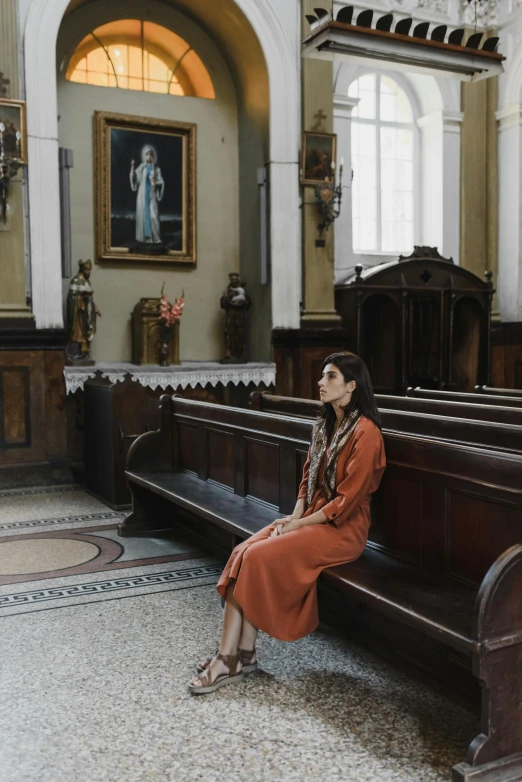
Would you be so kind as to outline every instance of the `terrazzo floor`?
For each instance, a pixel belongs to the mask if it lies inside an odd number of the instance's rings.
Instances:
[[[118,539],[114,526],[122,518],[77,488],[63,487],[61,491],[0,492],[0,573],[24,568],[23,559],[10,559],[9,542],[24,535],[32,546],[41,534],[46,542],[48,562],[67,564],[64,542],[88,529],[87,537],[122,547],[117,560],[87,571],[68,574],[67,568],[44,571],[38,556],[32,565],[40,570],[22,575],[16,583],[0,581],[0,782],[184,782],[188,780],[308,780],[450,782],[452,765],[464,760],[467,746],[478,731],[477,715],[461,702],[451,700],[326,627],[297,643],[285,644],[261,634],[258,645],[261,669],[237,686],[224,688],[207,697],[193,698],[186,687],[196,661],[214,649],[222,614],[215,586],[222,564],[173,535],[165,539]]]

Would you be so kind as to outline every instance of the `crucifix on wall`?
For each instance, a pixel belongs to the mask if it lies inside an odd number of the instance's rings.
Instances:
[[[327,115],[322,111],[324,110],[320,109],[314,116],[315,121],[311,129],[313,131],[323,131],[323,122],[327,119]]]

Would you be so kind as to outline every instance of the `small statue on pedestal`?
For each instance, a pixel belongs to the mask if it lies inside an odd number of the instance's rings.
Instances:
[[[246,290],[246,283],[241,281],[239,273],[229,273],[229,285],[221,298],[221,308],[226,311],[225,328],[225,357],[220,363],[246,363],[246,331],[245,326],[246,312],[251,306],[251,299]]]
[[[90,357],[91,344],[93,337],[96,332],[96,318],[101,315],[93,300],[93,290],[90,284],[90,278],[92,270],[92,260],[79,260],[79,273],[71,280],[67,300],[67,326],[69,334],[69,340],[65,352],[67,364],[75,366],[90,366],[95,364],[94,360]]]

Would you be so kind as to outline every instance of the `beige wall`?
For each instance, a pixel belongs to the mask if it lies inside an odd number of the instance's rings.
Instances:
[[[8,220],[5,226],[1,217],[0,230],[0,319],[23,318],[28,320],[33,317],[26,303],[25,262],[23,201],[22,169],[11,182],[8,195]],[[9,82],[6,98],[19,99],[18,47],[17,5],[15,0],[1,0],[0,5],[0,71]]]
[[[74,149],[75,165],[71,172],[71,195],[73,259],[95,258],[92,118],[95,110],[101,110],[196,123],[198,130],[197,155],[197,229],[198,261],[196,270],[186,270],[172,266],[132,264],[99,264],[94,267],[92,279],[96,302],[102,314],[93,347],[93,357],[100,361],[129,360],[131,355],[130,312],[141,296],[158,296],[162,283],[166,281],[166,292],[171,299],[185,289],[186,306],[181,329],[181,360],[218,359],[223,353],[222,318],[219,301],[230,271],[239,268],[239,182],[238,117],[235,87],[226,62],[209,36],[192,22],[166,6],[150,2],[147,6],[147,18],[174,30],[194,46],[210,71],[216,92],[216,100],[157,95],[123,90],[98,88],[66,82],[62,71],[58,78],[60,145]],[[112,3],[109,10],[103,3],[94,3],[71,14],[64,20],[58,43],[58,62],[66,62],[78,41],[90,30],[106,21],[120,17],[140,18],[142,5],[132,2]],[[64,297],[68,287],[64,283]]]

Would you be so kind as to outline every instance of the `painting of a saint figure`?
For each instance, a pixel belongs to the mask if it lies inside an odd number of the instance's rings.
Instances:
[[[136,239],[138,243],[149,242],[155,244],[161,244],[161,233],[159,211],[159,204],[163,197],[165,186],[160,167],[156,163],[156,152],[151,146],[144,146],[142,152],[142,163],[136,168],[134,158],[131,162],[130,177],[131,190],[137,192],[136,211]]]
[[[96,171],[98,260],[111,260],[195,263],[195,125],[97,112],[95,118],[97,163]]]

